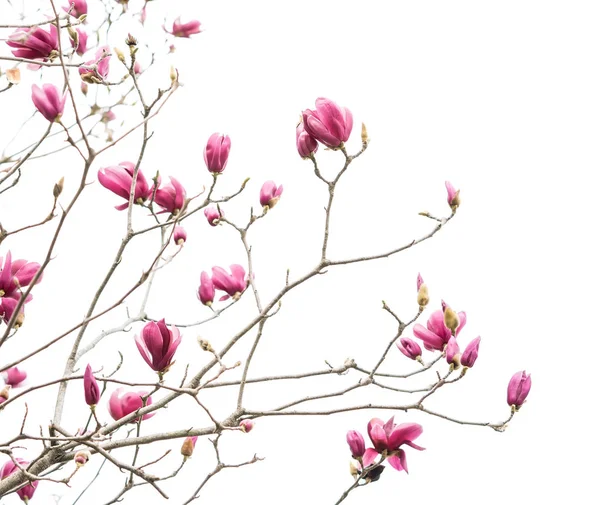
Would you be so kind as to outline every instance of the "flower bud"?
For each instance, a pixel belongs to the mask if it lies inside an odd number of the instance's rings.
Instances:
[[[509,383],[507,390],[507,403],[514,411],[518,411],[525,401],[529,393],[531,386],[531,376],[525,373],[527,371],[521,371],[514,374]]]
[[[350,430],[347,434],[346,439],[351,451],[352,455],[355,459],[362,458],[365,452],[365,444],[363,436],[358,432],[354,430]]]
[[[271,209],[277,204],[283,191],[283,186],[277,186],[274,181],[266,181],[263,185],[260,192],[260,198],[259,198],[261,206]]]
[[[402,354],[406,356],[411,359],[416,360],[422,363],[421,357],[422,353],[421,348],[418,343],[408,338],[401,338],[399,342],[396,342],[396,345]]]
[[[91,456],[90,452],[86,450],[83,450],[76,453],[74,458],[75,464],[79,467],[84,466],[89,460]]]
[[[187,234],[184,228],[180,226],[176,226],[174,232],[174,241],[176,245],[182,245],[186,242],[187,236]]]
[[[355,480],[360,474],[361,473],[358,467],[351,461],[349,465],[350,471],[350,473]]]
[[[62,192],[64,185],[64,177],[60,177],[62,178],[54,185],[53,190],[53,195],[55,199],[59,197]]]
[[[455,337],[451,336],[446,346],[446,360],[449,365],[450,363],[452,370],[456,369],[459,365],[460,361],[460,350]]]
[[[456,190],[450,182],[446,181],[445,183],[447,191],[447,201],[453,213],[456,211],[460,204],[460,190]]]
[[[124,54],[119,48],[115,47],[114,46],[114,51],[117,56],[117,57],[121,62],[125,63],[125,58]]]
[[[84,394],[85,400],[88,405],[93,408],[98,404],[100,397],[100,389],[98,384],[92,372],[91,366],[88,364],[85,371],[84,376]]]
[[[462,354],[460,361],[461,365],[467,368],[471,368],[474,364],[477,359],[478,355],[479,346],[481,338],[482,337],[478,337],[470,342],[467,346]]]
[[[0,390],[0,404],[4,403],[5,401],[9,399],[9,394],[11,387],[10,385],[6,385],[3,389]]]
[[[19,368],[15,366],[8,369],[0,374],[6,384],[13,387],[17,387],[23,383],[27,377],[27,373],[23,370],[19,370]]]
[[[231,146],[231,139],[226,135],[215,133],[209,137],[204,152],[204,160],[209,171],[215,174],[222,173],[226,166],[228,159]]]
[[[450,330],[453,335],[455,335],[456,331],[460,324],[459,316],[448,306],[442,300],[442,304],[444,316],[444,325]]]
[[[221,217],[223,217],[223,212],[216,207],[208,207],[203,210],[208,223],[212,226],[217,226]]]
[[[7,80],[10,84],[15,85],[20,83],[21,79],[20,69],[18,68],[14,68],[12,69],[8,69],[6,70],[6,74]]]
[[[422,283],[419,288],[418,290],[417,301],[420,308],[420,310],[422,310],[426,307],[429,302],[429,298],[428,289],[426,285],[427,284]]]
[[[361,133],[361,140],[363,144],[364,145],[368,144],[369,140],[367,129],[365,124],[363,123],[362,122]]]
[[[246,433],[250,432],[253,428],[254,426],[254,422],[250,419],[243,419],[239,424],[242,430]]]
[[[181,449],[181,453],[184,457],[185,458],[191,457],[194,451],[194,450],[198,436],[189,436],[191,437],[186,437],[186,438],[183,443]]]

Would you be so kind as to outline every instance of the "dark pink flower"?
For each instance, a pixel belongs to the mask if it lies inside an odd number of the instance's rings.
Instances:
[[[169,177],[170,183],[166,184],[156,191],[155,200],[156,204],[165,209],[161,212],[168,212],[172,214],[178,214],[184,206],[186,196],[186,192],[183,186],[173,177]]]
[[[509,383],[507,390],[507,402],[509,406],[514,406],[517,411],[525,401],[531,389],[531,376],[526,373],[526,371],[521,371],[514,374]]]
[[[71,9],[71,5],[75,4],[74,5],[71,11],[71,15],[76,18],[78,18],[83,15],[87,14],[88,10],[87,1],[85,0],[69,0],[68,5],[63,7],[63,11],[67,12]]]
[[[421,356],[422,352],[421,348],[418,343],[408,338],[401,338],[399,342],[396,342],[396,345],[402,354],[403,354],[409,358],[415,360]]]
[[[204,151],[204,160],[209,171],[215,173],[221,173],[226,167],[231,146],[231,139],[226,135],[215,133],[210,136]]]
[[[81,56],[83,56],[87,50],[87,44],[88,36],[85,30],[78,28],[77,27],[76,31],[78,35],[77,40],[78,44],[77,45],[76,53]],[[71,37],[70,42],[72,47],[75,48],[75,42]]]
[[[200,33],[202,31],[200,28],[201,23],[197,20],[193,20],[186,23],[181,23],[180,16],[173,22],[172,29],[169,33],[177,37],[188,38],[194,34]]]
[[[351,451],[352,455],[355,459],[362,458],[365,452],[365,442],[363,436],[358,432],[354,430],[350,430],[347,434],[346,439]]]
[[[79,72],[82,80],[89,83],[96,84],[104,82],[108,77],[110,62],[110,50],[109,46],[102,46],[97,51],[93,60],[89,60],[79,67]]]
[[[29,285],[40,268],[39,263],[31,263],[21,259],[13,261],[9,250],[5,258],[0,257],[0,315],[7,324],[10,320],[22,295],[21,288]],[[17,328],[22,324],[23,314],[23,307],[21,307],[20,314],[14,323]],[[26,304],[33,298],[30,294],[25,301]],[[42,279],[41,275],[37,282],[38,284]]]
[[[123,389],[122,387],[115,390],[110,397],[108,408],[111,417],[116,421],[144,407],[142,398],[147,396],[148,392],[142,390],[134,392],[128,392],[122,395],[124,387]],[[153,416],[154,412],[143,415],[142,419],[145,420]],[[147,399],[145,407],[152,404],[152,398],[150,395]],[[134,423],[141,421],[138,417],[129,422]]]
[[[228,294],[220,298],[221,301],[231,297],[238,298],[246,288],[247,284],[245,278],[246,274],[244,268],[240,265],[234,264],[230,266],[232,274],[228,274],[222,267],[212,267],[212,282],[215,288],[223,291]]]
[[[181,245],[186,242],[187,236],[187,234],[184,228],[180,226],[176,226],[174,231],[173,238],[174,241],[176,245]]]
[[[58,55],[58,37],[56,28],[53,24],[49,24],[49,31],[46,31],[40,27],[22,28],[18,29],[10,35],[7,45],[13,48],[12,52],[14,56],[33,60],[40,59],[45,61],[53,58]]]
[[[251,431],[253,429],[254,425],[254,421],[250,419],[243,419],[239,424],[244,432],[247,433]]]
[[[141,335],[135,335],[135,342],[143,358],[152,369],[158,372],[165,373],[172,364],[173,357],[181,341],[181,336],[178,328],[173,326],[169,329],[165,323],[164,318],[156,323],[151,321],[144,326]]]
[[[269,180],[264,183],[261,189],[260,194],[260,204],[264,207],[273,208],[277,203],[283,191],[283,186],[277,186],[274,181]]]
[[[21,371],[18,367],[13,367],[1,373],[5,383],[13,387],[17,387],[27,378],[27,374],[25,371]]]
[[[24,501],[28,501],[32,498],[39,483],[39,481],[33,481],[22,487],[16,491],[17,495]],[[5,463],[0,471],[0,481],[6,478],[12,474],[20,471],[18,466],[11,460],[10,460]],[[21,467],[26,469],[29,465],[29,462],[19,458],[16,458],[16,460]]]
[[[0,316],[4,321],[7,325],[9,323],[13,315],[19,300],[12,298],[5,297],[0,299]],[[14,327],[18,328],[22,325],[24,317],[24,307],[22,306],[20,310],[20,314],[15,321]]]
[[[208,223],[212,226],[217,226],[219,219],[224,216],[223,215],[222,210],[220,213],[218,208],[216,207],[208,207],[204,209],[205,218],[206,217],[208,221]]]
[[[481,337],[478,337],[470,342],[466,347],[461,357],[460,362],[462,366],[470,368],[473,366],[478,357],[478,353]]]
[[[414,336],[422,340],[426,349],[431,351],[436,350],[441,351],[448,342],[453,333],[444,325],[444,314],[442,310],[436,310],[430,317],[427,323],[427,328],[417,323],[413,328],[413,332]],[[459,311],[458,316],[460,323],[456,331],[456,337],[466,323],[466,314]]]
[[[215,292],[215,288],[211,278],[204,270],[201,274],[200,282],[200,286],[198,292],[198,296],[200,300],[204,305],[211,306],[214,300]]]
[[[453,212],[459,207],[460,203],[460,190],[456,190],[450,182],[446,181],[445,183],[447,191],[447,201]]]
[[[316,100],[316,110],[312,110],[308,109],[303,112],[303,122],[305,131],[317,140],[328,147],[333,148],[339,147],[342,143],[347,141],[352,130],[353,122],[352,114],[347,108],[338,106],[335,102],[321,97]]]
[[[460,349],[457,342],[455,337],[451,336],[446,346],[446,351],[445,349],[447,363],[451,365],[458,365],[460,357]]]
[[[299,155],[303,158],[307,158],[316,152],[318,148],[318,144],[316,139],[306,132],[303,122],[301,122],[297,125],[296,132],[296,144]]]
[[[124,204],[114,207],[118,210],[123,210],[127,208],[128,204],[135,166],[132,162],[125,161],[116,166],[101,168],[98,173],[98,177],[99,181],[103,186],[119,196],[127,200]],[[148,183],[141,170],[139,170],[137,176],[134,197],[134,204],[143,204],[147,198],[151,197],[153,188],[149,187]]]
[[[65,92],[61,96],[56,86],[49,84],[43,84],[43,87],[41,88],[34,84],[32,87],[32,101],[38,110],[48,121],[53,122],[59,120],[63,113],[67,97]]]
[[[100,398],[100,389],[98,384],[92,372],[92,367],[88,364],[85,371],[84,376],[84,394],[86,403],[90,406],[94,406],[97,405]]]

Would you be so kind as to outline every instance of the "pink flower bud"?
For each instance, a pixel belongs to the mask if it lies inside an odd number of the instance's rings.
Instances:
[[[98,404],[100,397],[100,389],[98,384],[92,372],[92,367],[88,364],[85,371],[84,376],[84,390],[85,402],[90,406],[94,406]]]
[[[80,467],[85,465],[89,460],[91,456],[90,452],[86,450],[82,450],[77,452],[74,457],[74,461],[77,467]]]
[[[182,185],[174,177],[170,177],[170,183],[165,185],[156,191],[155,202],[164,209],[162,212],[167,212],[176,215],[180,212],[184,205],[186,196],[186,192]]]
[[[239,425],[245,433],[248,433],[253,429],[254,425],[254,421],[250,419],[245,419],[241,421],[240,421]]]
[[[277,203],[283,191],[283,187],[282,185],[278,187],[273,181],[266,181],[263,185],[260,192],[260,204],[264,207],[273,208]]]
[[[0,316],[7,325],[10,321],[19,301],[13,298],[0,298]],[[19,315],[15,321],[14,326],[15,328],[19,328],[22,324],[24,320],[24,307],[21,307]]]
[[[73,17],[77,18],[88,13],[88,8],[86,0],[69,0],[67,6],[61,8],[66,12],[70,12]],[[70,9],[73,4],[73,10]]]
[[[200,286],[198,292],[198,296],[200,300],[204,305],[211,306],[214,300],[215,293],[215,289],[212,280],[208,274],[204,270],[201,274],[200,282]]]
[[[451,336],[447,344],[446,349],[446,359],[447,363],[453,366],[458,365],[460,357],[460,350],[455,337]]]
[[[82,81],[89,83],[96,84],[104,82],[108,77],[110,62],[110,50],[109,46],[102,46],[97,51],[94,59],[87,62],[79,67],[79,71]]]
[[[101,117],[102,122],[107,123],[116,119],[116,114],[111,110],[106,110],[102,115],[102,119]]]
[[[209,171],[215,173],[221,173],[226,167],[231,146],[231,139],[226,135],[215,133],[210,136],[204,151],[204,160]]]
[[[39,481],[33,481],[20,488],[16,491],[17,495],[24,501],[28,501],[32,498],[39,483]],[[11,460],[8,460],[2,467],[0,471],[0,480],[2,480],[14,473],[21,471],[17,465]],[[30,462],[24,460],[16,457],[16,460],[21,467],[26,469],[29,466]]]
[[[192,456],[198,437],[199,436],[194,436],[192,437],[186,437],[182,445],[181,450],[181,454],[186,458]]]
[[[519,410],[525,401],[529,393],[531,386],[531,376],[525,373],[527,371],[520,371],[513,375],[509,383],[507,391],[507,402],[509,406],[514,406],[515,410]]]
[[[34,84],[32,87],[32,99],[34,104],[38,110],[48,121],[53,122],[60,119],[60,118],[63,113],[66,101],[66,94],[60,95],[56,87],[51,84],[44,84],[42,88],[41,88]]]
[[[362,458],[365,452],[365,442],[363,436],[358,432],[354,430],[350,430],[347,434],[346,439],[351,451],[352,455],[355,459]]]
[[[242,292],[246,289],[247,283],[245,278],[246,274],[244,268],[240,265],[234,264],[230,266],[232,274],[228,274],[222,267],[212,267],[212,282],[215,288],[223,291],[228,294],[220,298],[221,301],[230,297],[239,298]]]
[[[415,360],[421,356],[422,352],[421,348],[418,343],[408,338],[401,338],[399,342],[395,342],[400,352],[409,358]]]
[[[176,245],[183,245],[183,243],[185,243],[187,238],[187,234],[184,228],[180,226],[176,226],[174,232],[174,241]]]
[[[151,321],[144,326],[141,335],[135,335],[135,341],[139,351],[146,363],[154,370],[158,372],[165,373],[172,364],[172,359],[181,341],[181,337],[178,327],[172,326],[170,330],[165,323],[164,318],[157,323]]]
[[[181,23],[179,16],[173,23],[172,29],[169,33],[177,37],[188,38],[192,35],[200,33],[202,31],[200,28],[201,23],[199,21],[195,20],[185,23]]]
[[[426,328],[417,323],[413,328],[413,332],[414,336],[422,340],[426,349],[431,351],[436,350],[441,351],[452,335],[451,331],[444,325],[444,314],[441,309],[433,313],[429,318]],[[455,333],[457,337],[466,323],[466,315],[463,311],[457,314],[460,323]]]
[[[100,169],[98,173],[98,178],[101,185],[125,199],[127,203],[114,207],[118,210],[125,210],[128,206],[130,192],[135,168],[135,164],[131,162],[125,161],[116,166],[112,166]],[[148,183],[141,170],[139,170],[137,175],[134,196],[134,204],[143,204],[152,194],[153,188],[149,187]]]
[[[134,72],[136,75],[136,76],[141,74],[142,73],[142,69],[141,65],[139,61],[136,61],[133,68]]]
[[[17,387],[27,378],[27,374],[25,371],[21,371],[18,367],[13,367],[1,373],[3,379],[5,383],[13,387]]]
[[[134,392],[130,392],[123,394],[123,389],[122,387],[115,390],[110,397],[108,408],[111,417],[116,421],[144,407],[142,398],[147,396],[148,392],[142,390]],[[143,415],[142,419],[145,420],[153,416],[154,412]],[[152,405],[152,398],[150,395],[146,401],[146,406]],[[140,421],[140,417],[129,422],[135,423]]]
[[[460,203],[460,195],[459,197],[460,190],[456,190],[450,182],[446,181],[445,183],[447,191],[447,201],[453,212],[459,207]]]
[[[84,29],[77,28],[76,33],[78,34],[77,39],[77,47],[76,52],[78,55],[83,56],[87,50],[87,44],[88,36]],[[75,48],[75,41],[71,37],[70,42],[72,47]]]
[[[15,57],[30,59],[40,59],[45,61],[58,55],[58,36],[55,24],[50,24],[47,32],[42,27],[20,28],[10,35],[8,40],[7,45],[13,48],[12,52]]]
[[[481,338],[482,337],[478,337],[469,343],[462,354],[460,361],[461,365],[465,367],[471,368],[474,364],[477,359],[478,355],[479,346]]]
[[[348,139],[352,130],[353,122],[352,114],[347,108],[338,106],[335,102],[325,98],[318,98],[316,101],[316,110],[312,110],[308,109],[303,112],[303,122],[306,132],[320,142],[330,148],[337,148]]]
[[[419,291],[423,283],[424,282],[422,277],[420,273],[418,273],[417,282],[417,291]]]
[[[221,214],[218,208],[214,207],[208,207],[204,209],[205,218],[206,217],[208,221],[208,223],[212,226],[217,226],[219,219],[224,216],[221,210]]]
[[[297,125],[296,132],[296,144],[299,155],[303,158],[307,158],[316,152],[318,148],[318,144],[316,139],[306,132],[303,122],[301,122]]]

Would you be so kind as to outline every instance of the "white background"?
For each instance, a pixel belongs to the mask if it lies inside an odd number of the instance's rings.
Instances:
[[[322,95],[350,108],[356,120],[348,151],[359,150],[361,121],[366,123],[372,144],[341,181],[333,210],[330,248],[332,260],[385,251],[425,234],[434,224],[417,213],[447,214],[445,179],[460,189],[463,202],[455,219],[435,238],[388,260],[337,268],[290,293],[279,315],[269,323],[252,367],[251,376],[316,370],[352,357],[365,366],[372,365],[395,331],[394,320],[380,308],[383,299],[406,320],[416,312],[415,278],[420,271],[429,287],[432,301],[424,316],[437,308],[441,298],[469,316],[459,344],[481,335],[480,358],[465,380],[436,392],[429,407],[461,419],[498,422],[507,416],[506,385],[514,371],[526,369],[534,380],[530,396],[505,433],[453,424],[419,414],[396,412],[398,422],[422,422],[424,453],[408,450],[410,476],[387,469],[379,482],[353,492],[345,504],[375,501],[440,503],[458,499],[463,505],[544,502],[593,503],[598,448],[595,368],[598,351],[598,265],[597,224],[599,93],[597,3],[578,1],[328,2],[168,2],[168,15],[201,20],[205,32],[177,42],[173,60],[184,84],[151,127],[155,131],[142,167],[146,174],[176,175],[192,195],[210,182],[201,154],[208,135],[219,130],[232,136],[231,157],[216,193],[226,195],[251,176],[245,194],[224,207],[227,215],[241,224],[251,204],[258,210],[258,190],[267,178],[285,186],[280,204],[251,231],[257,283],[265,301],[281,288],[288,267],[294,280],[317,262],[327,192],[295,150],[294,133],[299,113]],[[223,460],[235,464],[257,454],[267,459],[244,469],[224,471],[205,487],[203,503],[334,503],[350,482],[345,434],[349,428],[366,432],[367,421],[376,414],[387,419],[390,413],[362,411],[333,417],[274,418],[258,420],[251,434],[231,433],[223,441]],[[1,362],[20,356],[80,320],[123,235],[126,215],[113,209],[121,201],[95,182],[78,205],[78,217],[69,221],[43,282],[35,290],[24,327],[2,351]],[[209,315],[195,298],[200,271],[244,261],[243,248],[229,227],[210,228],[200,214],[185,224],[189,240],[175,262],[158,275],[148,309],[149,316],[190,323]],[[82,165],[73,151],[28,164],[18,188],[0,196],[0,221],[10,230],[44,216],[51,202],[52,183],[65,175],[65,197],[72,195]],[[217,348],[253,314],[253,300],[247,295],[239,305],[210,325],[185,330],[176,365],[166,378],[176,383],[188,362],[196,368],[206,361],[195,340],[201,334]],[[133,332],[111,336],[89,356],[94,367],[114,368],[119,348],[127,356],[120,378],[150,382],[154,378],[133,346]],[[311,381],[308,388],[291,383],[248,390],[248,408],[268,408],[310,394],[341,389],[359,376]],[[1,96],[3,140],[31,114],[30,87],[41,75],[23,69],[23,84]],[[163,486],[175,503],[183,502],[213,465],[211,446],[205,439],[178,479]],[[105,306],[135,281],[155,250],[157,236],[135,242],[101,306]],[[208,425],[192,402],[180,401],[144,425],[144,432]],[[39,232],[24,233],[3,243],[1,252],[41,262],[54,224]],[[70,341],[24,364],[30,384],[60,376]],[[52,417],[52,393],[46,392],[31,398],[28,431],[34,433]],[[74,431],[87,419],[79,384],[71,386],[65,426]],[[138,156],[139,135],[98,159],[92,170]],[[376,401],[408,403],[411,399],[370,389],[330,404]],[[32,503],[52,503],[50,495],[65,495],[60,504],[71,504],[76,491],[43,482]],[[227,415],[235,405],[234,389],[205,395],[218,416]],[[160,61],[155,75],[145,74],[141,81],[149,94],[168,82],[168,62]],[[19,428],[23,405],[2,413],[3,439]],[[127,31],[140,38],[148,37],[136,21],[122,21],[111,44],[120,46]],[[411,371],[414,364],[393,349],[383,368],[391,372]],[[343,156],[320,148],[318,158],[326,175],[334,174]],[[103,481],[78,503],[102,504],[111,496]],[[155,472],[166,473],[179,463],[179,441],[159,446],[174,451]],[[161,503],[154,490],[129,494],[124,503]],[[162,25],[166,2],[151,2],[147,24]],[[38,114],[29,124],[23,138],[32,141],[47,124]],[[124,308],[110,320],[93,325],[89,337],[124,320]],[[95,460],[72,481],[78,490],[95,474]],[[62,82],[58,69],[44,72],[43,82]],[[123,71],[113,61],[111,77],[117,81]],[[136,208],[136,226],[150,221]],[[117,134],[138,117],[114,110],[129,121]],[[114,472],[111,484],[118,485],[126,477]],[[130,2],[130,12],[138,12],[142,2]],[[248,341],[228,361],[242,357]],[[103,398],[98,412],[108,421]]]

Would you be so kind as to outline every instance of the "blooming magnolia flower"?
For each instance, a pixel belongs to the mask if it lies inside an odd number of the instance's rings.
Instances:
[[[182,245],[184,244],[187,238],[187,234],[184,228],[180,226],[176,226],[174,231],[173,238],[176,245]]]
[[[223,215],[222,210],[220,213],[218,208],[216,207],[208,207],[204,209],[205,218],[206,217],[208,221],[208,222],[211,226],[215,226],[218,224],[219,220]]]
[[[88,36],[85,30],[78,28],[76,29],[77,37],[77,46],[76,53],[81,56],[83,56],[87,50],[87,46]],[[76,44],[75,43],[76,41],[71,38],[70,41],[72,47],[75,48]]]
[[[93,60],[89,60],[79,67],[79,71],[82,81],[89,83],[96,84],[104,82],[108,76],[110,64],[110,50],[109,46],[102,46],[97,51]]]
[[[247,284],[245,278],[246,274],[244,268],[240,265],[234,264],[230,266],[232,274],[228,274],[222,267],[212,267],[212,282],[215,288],[226,292],[228,294],[221,297],[220,301],[224,300],[230,297],[237,299],[246,288]]]
[[[226,167],[231,146],[231,139],[226,135],[217,133],[213,133],[209,138],[204,151],[204,160],[209,171],[215,173],[221,173]]]
[[[460,190],[456,190],[450,182],[446,181],[445,183],[447,192],[447,201],[453,212],[459,207],[460,203]]]
[[[135,335],[135,342],[143,358],[152,369],[160,373],[165,373],[172,364],[173,357],[181,341],[181,336],[178,328],[173,326],[169,329],[165,323],[164,318],[156,323],[151,321],[144,326],[141,335]]]
[[[243,431],[246,433],[250,432],[253,428],[254,427],[254,423],[255,422],[250,419],[243,419],[239,424]]]
[[[520,371],[513,375],[509,383],[507,390],[507,402],[509,406],[514,407],[515,410],[519,410],[525,401],[531,388],[531,376],[524,371]]]
[[[446,346],[446,359],[447,363],[451,365],[453,368],[458,365],[460,357],[460,350],[457,342],[455,337],[451,336]]]
[[[420,436],[423,430],[421,425],[413,423],[394,424],[394,419],[392,416],[385,424],[381,419],[375,418],[370,421],[368,425],[368,433],[374,447],[366,449],[363,459],[363,463],[364,467],[370,466],[379,454],[385,453],[387,460],[393,468],[399,471],[403,470],[407,471],[406,456],[404,450],[399,448],[405,444],[418,450],[423,450],[425,449],[412,442]]]
[[[92,407],[98,404],[100,397],[100,389],[98,384],[92,372],[92,367],[88,364],[85,371],[84,376],[84,392],[85,400],[88,405]]]
[[[179,213],[184,206],[186,195],[186,191],[179,181],[173,177],[169,177],[170,183],[166,184],[156,191],[155,202],[164,209],[162,212],[168,212],[175,215]]]
[[[0,316],[7,325],[10,321],[16,308],[18,301],[12,298],[0,298]],[[13,324],[15,328],[19,328],[22,324],[24,320],[24,309],[22,306],[19,313]]]
[[[17,495],[24,501],[26,502],[32,498],[39,483],[38,481],[33,481],[22,487],[16,491]],[[8,460],[2,467],[0,471],[0,480],[2,480],[14,473],[20,471],[19,467],[11,460]],[[16,458],[17,463],[23,468],[27,468],[31,464],[27,461],[19,458]]]
[[[365,452],[365,442],[363,436],[358,432],[354,430],[350,430],[347,434],[346,439],[351,451],[352,455],[355,459],[362,458]]]
[[[318,144],[316,139],[306,132],[302,121],[297,125],[296,132],[296,145],[299,155],[303,158],[307,158],[316,152],[318,148]]]
[[[328,147],[333,148],[339,147],[343,142],[347,141],[352,130],[353,122],[352,114],[347,108],[338,106],[335,102],[322,97],[316,99],[316,110],[312,110],[308,109],[303,112],[303,122],[305,131],[317,140]]]
[[[152,404],[152,397],[149,395],[144,406],[142,398],[147,396],[148,392],[142,390],[134,392],[128,392],[123,395],[123,389],[122,387],[115,390],[110,397],[108,408],[111,417],[116,421],[144,407]],[[154,415],[154,412],[143,415],[142,420],[146,420]],[[140,422],[140,418],[136,418],[130,421],[132,423]]]
[[[64,12],[71,12],[72,17],[78,18],[83,15],[87,14],[88,10],[87,1],[85,0],[69,0],[68,5],[63,7]],[[72,11],[71,8],[72,4],[73,6]]]
[[[422,340],[426,349],[431,351],[436,350],[441,351],[448,342],[453,333],[444,325],[444,313],[440,310],[436,310],[429,318],[426,328],[417,323],[413,328],[413,332],[414,336]],[[456,330],[456,337],[466,323],[466,314],[460,311],[457,315],[459,319],[459,324]]]
[[[21,370],[17,367],[12,367],[5,371],[0,374],[6,384],[15,387],[19,386],[27,377],[27,373]]]
[[[402,354],[413,360],[420,360],[422,353],[421,348],[418,343],[408,338],[401,338],[399,342],[396,342],[396,345]]]
[[[135,164],[131,162],[125,161],[116,166],[101,168],[98,173],[98,177],[99,181],[103,186],[119,196],[126,199],[126,203],[115,207],[118,210],[125,210],[128,206],[131,187],[135,168]],[[134,204],[143,204],[147,198],[152,197],[153,188],[149,187],[148,183],[141,170],[138,170],[134,195]]]
[[[479,335],[478,337],[470,342],[466,347],[464,351],[461,356],[460,361],[461,365],[468,368],[472,367],[477,359],[478,355],[479,346],[481,338]]]
[[[278,188],[274,181],[269,180],[264,183],[261,189],[260,194],[260,204],[264,207],[273,208],[277,203],[283,191],[283,187],[281,184]]]
[[[201,274],[200,282],[200,286],[198,292],[198,296],[200,300],[204,305],[211,306],[214,300],[215,292],[215,288],[211,278],[204,270]]]
[[[21,297],[21,288],[28,286],[32,281],[40,268],[38,263],[28,262],[23,259],[12,261],[12,256],[9,250],[5,258],[0,257],[0,315],[7,324],[10,320]],[[19,327],[22,323],[23,317],[23,307],[21,307],[20,314],[15,322],[15,327]],[[29,295],[24,302],[27,303],[32,300],[32,295]],[[42,276],[37,280],[37,284],[42,280]]]
[[[192,456],[198,437],[199,436],[193,436],[189,437],[186,437],[182,445],[181,449],[181,453],[186,459],[191,456]]]
[[[32,87],[32,101],[40,113],[50,122],[58,121],[63,113],[67,97],[65,92],[61,96],[56,86],[49,84],[44,84],[41,88],[34,84]]]
[[[50,24],[47,32],[42,27],[20,28],[10,35],[8,40],[7,45],[13,48],[12,52],[15,57],[24,58],[32,60],[40,59],[44,61],[54,58],[58,55],[58,36],[56,26]]]
[[[200,28],[201,23],[197,20],[193,20],[186,23],[181,23],[180,16],[173,22],[172,29],[169,33],[177,37],[188,38],[192,35],[199,33],[202,31]]]

